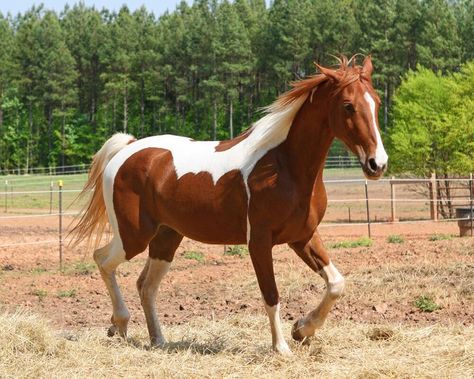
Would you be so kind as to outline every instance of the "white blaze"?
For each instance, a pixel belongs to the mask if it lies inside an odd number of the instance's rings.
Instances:
[[[372,118],[372,125],[376,138],[376,147],[375,158],[376,164],[380,167],[386,165],[388,160],[388,156],[385,150],[376,121],[375,108],[375,102],[372,97],[368,92],[365,92],[364,97],[368,104],[371,112]]]

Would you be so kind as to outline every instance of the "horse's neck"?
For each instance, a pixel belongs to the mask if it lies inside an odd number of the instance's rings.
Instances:
[[[316,177],[321,176],[329,149],[334,137],[328,126],[327,104],[327,100],[322,100],[320,96],[315,96],[312,102],[309,97],[295,117],[287,138],[283,147],[288,158],[289,166],[295,180],[302,191],[307,192],[312,191]]]

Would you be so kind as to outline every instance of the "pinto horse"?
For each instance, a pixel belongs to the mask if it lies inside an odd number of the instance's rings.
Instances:
[[[272,249],[274,245],[287,243],[305,263],[325,280],[328,288],[319,306],[294,324],[291,334],[295,340],[302,340],[313,335],[321,327],[334,303],[343,291],[344,279],[331,261],[318,233],[317,228],[326,210],[327,200],[323,179],[323,170],[330,145],[338,137],[358,157],[367,179],[378,179],[384,172],[388,159],[380,136],[377,113],[380,101],[372,85],[371,76],[373,67],[369,56],[360,67],[343,56],[338,69],[319,67],[320,73],[294,83],[292,89],[282,95],[266,109],[266,115],[241,135],[231,140],[200,142],[188,138],[170,135],[154,136],[138,140],[127,134],[117,134],[110,138],[95,155],[84,193],[94,189],[84,214],[75,229],[77,242],[97,235],[96,247],[108,222],[114,235],[108,244],[94,252],[94,257],[111,298],[113,310],[109,335],[118,333],[125,338],[130,315],[115,278],[116,266],[149,248],[149,257],[137,283],[152,346],[163,346],[165,342],[156,312],[155,303],[158,286],[168,270],[183,236],[209,244],[247,244],[270,322],[273,350],[283,354],[291,353],[282,333],[279,298],[273,270]]]

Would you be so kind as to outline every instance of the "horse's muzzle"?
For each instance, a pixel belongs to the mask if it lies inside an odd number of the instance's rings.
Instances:
[[[362,168],[365,175],[367,179],[373,180],[377,180],[378,179],[383,175],[387,168],[387,163],[378,163],[374,157],[370,157],[363,163],[361,163]]]

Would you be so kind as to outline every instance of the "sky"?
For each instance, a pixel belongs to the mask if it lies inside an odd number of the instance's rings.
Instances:
[[[119,10],[123,4],[127,5],[129,9],[133,11],[139,8],[143,5],[150,11],[151,11],[158,16],[162,14],[167,10],[172,11],[181,0],[125,0],[121,1],[103,0],[82,0],[86,5],[90,6],[94,5],[98,10],[104,7],[110,10]],[[0,12],[6,15],[9,11],[12,15],[16,15],[18,12],[23,13],[34,5],[38,5],[43,3],[46,9],[52,9],[59,12],[59,11],[63,10],[66,4],[72,5],[78,2],[80,0],[0,0]],[[186,0],[187,4],[192,4],[192,0]]]

